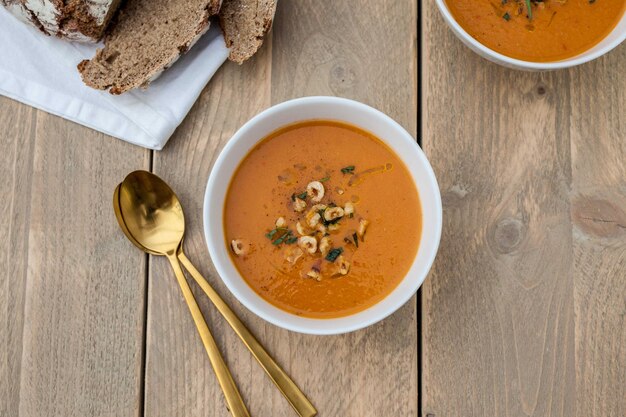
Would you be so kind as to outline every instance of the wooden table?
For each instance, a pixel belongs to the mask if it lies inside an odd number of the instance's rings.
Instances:
[[[626,416],[626,58],[626,44],[599,60],[574,69],[548,73],[521,73],[490,64],[462,46],[441,20],[433,1],[280,1],[273,34],[259,54],[243,66],[228,64],[219,70],[163,152],[149,152],[5,98],[0,98],[0,169],[2,173],[0,223],[0,416],[228,416],[222,396],[166,260],[142,255],[120,234],[110,201],[114,186],[130,171],[143,168],[163,176],[180,194],[188,220],[187,252],[326,417],[585,416]],[[313,337],[288,332],[263,322],[237,303],[216,276],[203,240],[201,214],[205,182],[218,152],[242,123],[268,106],[295,97],[320,94],[344,96],[368,103],[391,115],[419,139],[434,166],[443,195],[444,230],[438,259],[421,292],[397,313],[369,329],[338,337]],[[292,412],[240,342],[202,296],[201,305],[253,416],[293,416]]]

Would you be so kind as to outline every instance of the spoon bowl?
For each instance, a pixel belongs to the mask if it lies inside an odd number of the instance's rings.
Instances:
[[[119,225],[124,234],[130,242],[134,244],[137,248],[143,251],[153,255],[160,255],[160,254],[149,250],[141,245],[134,237],[129,231],[127,227],[121,212],[120,203],[120,191],[121,183],[114,189],[113,200],[113,206],[115,215]]]
[[[132,241],[142,249],[153,253],[162,255],[175,254],[178,247],[183,238],[185,230],[185,221],[182,207],[175,193],[164,181],[154,174],[144,171],[134,171],[126,177],[119,187],[119,209],[126,231],[133,237]]]

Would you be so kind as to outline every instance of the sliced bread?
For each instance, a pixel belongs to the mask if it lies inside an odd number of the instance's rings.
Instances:
[[[97,51],[93,59],[83,61],[78,65],[78,69],[85,84],[96,89],[107,90],[113,94],[120,94],[136,87],[146,86],[179,58],[184,53],[208,30],[210,16],[217,14],[221,5],[221,0],[133,0],[126,2],[112,22],[104,40],[105,46]]]
[[[277,0],[224,0],[219,14],[221,27],[223,31],[227,47],[230,49],[229,59],[240,64],[256,53],[263,43],[264,37],[271,28],[276,8]]]
[[[0,0],[0,4],[4,5],[9,11],[22,20],[34,26],[46,34],[70,40],[92,42],[100,40],[109,21],[119,6],[120,0]]]

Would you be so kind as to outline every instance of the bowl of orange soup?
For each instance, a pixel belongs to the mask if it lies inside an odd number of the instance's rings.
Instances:
[[[480,55],[496,63],[516,69],[535,70],[550,70],[575,66],[587,62],[607,53],[626,39],[626,0],[546,0],[542,1],[526,0],[436,0],[437,5],[445,20],[455,34],[469,47]]]
[[[441,199],[436,179],[430,164],[412,136],[396,122],[378,110],[352,100],[330,97],[306,97],[285,102],[262,112],[239,129],[220,153],[209,178],[204,201],[204,231],[211,258],[222,280],[240,302],[263,319],[286,329],[311,334],[338,334],[360,329],[387,317],[410,299],[425,279],[437,252],[442,226]]]

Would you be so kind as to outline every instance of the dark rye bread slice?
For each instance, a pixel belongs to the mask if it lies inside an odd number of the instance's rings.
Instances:
[[[96,89],[107,90],[113,94],[120,94],[137,87],[146,86],[190,48],[208,28],[210,16],[217,14],[221,5],[221,0],[129,0],[122,7],[110,25],[110,30],[105,36],[103,49],[99,49],[91,60],[84,60],[78,65],[78,69],[85,84]]]
[[[226,45],[230,50],[229,59],[240,64],[255,54],[257,50],[261,47],[264,37],[271,28],[276,8],[277,0],[224,0],[219,14],[220,20],[220,25],[224,33]]]

